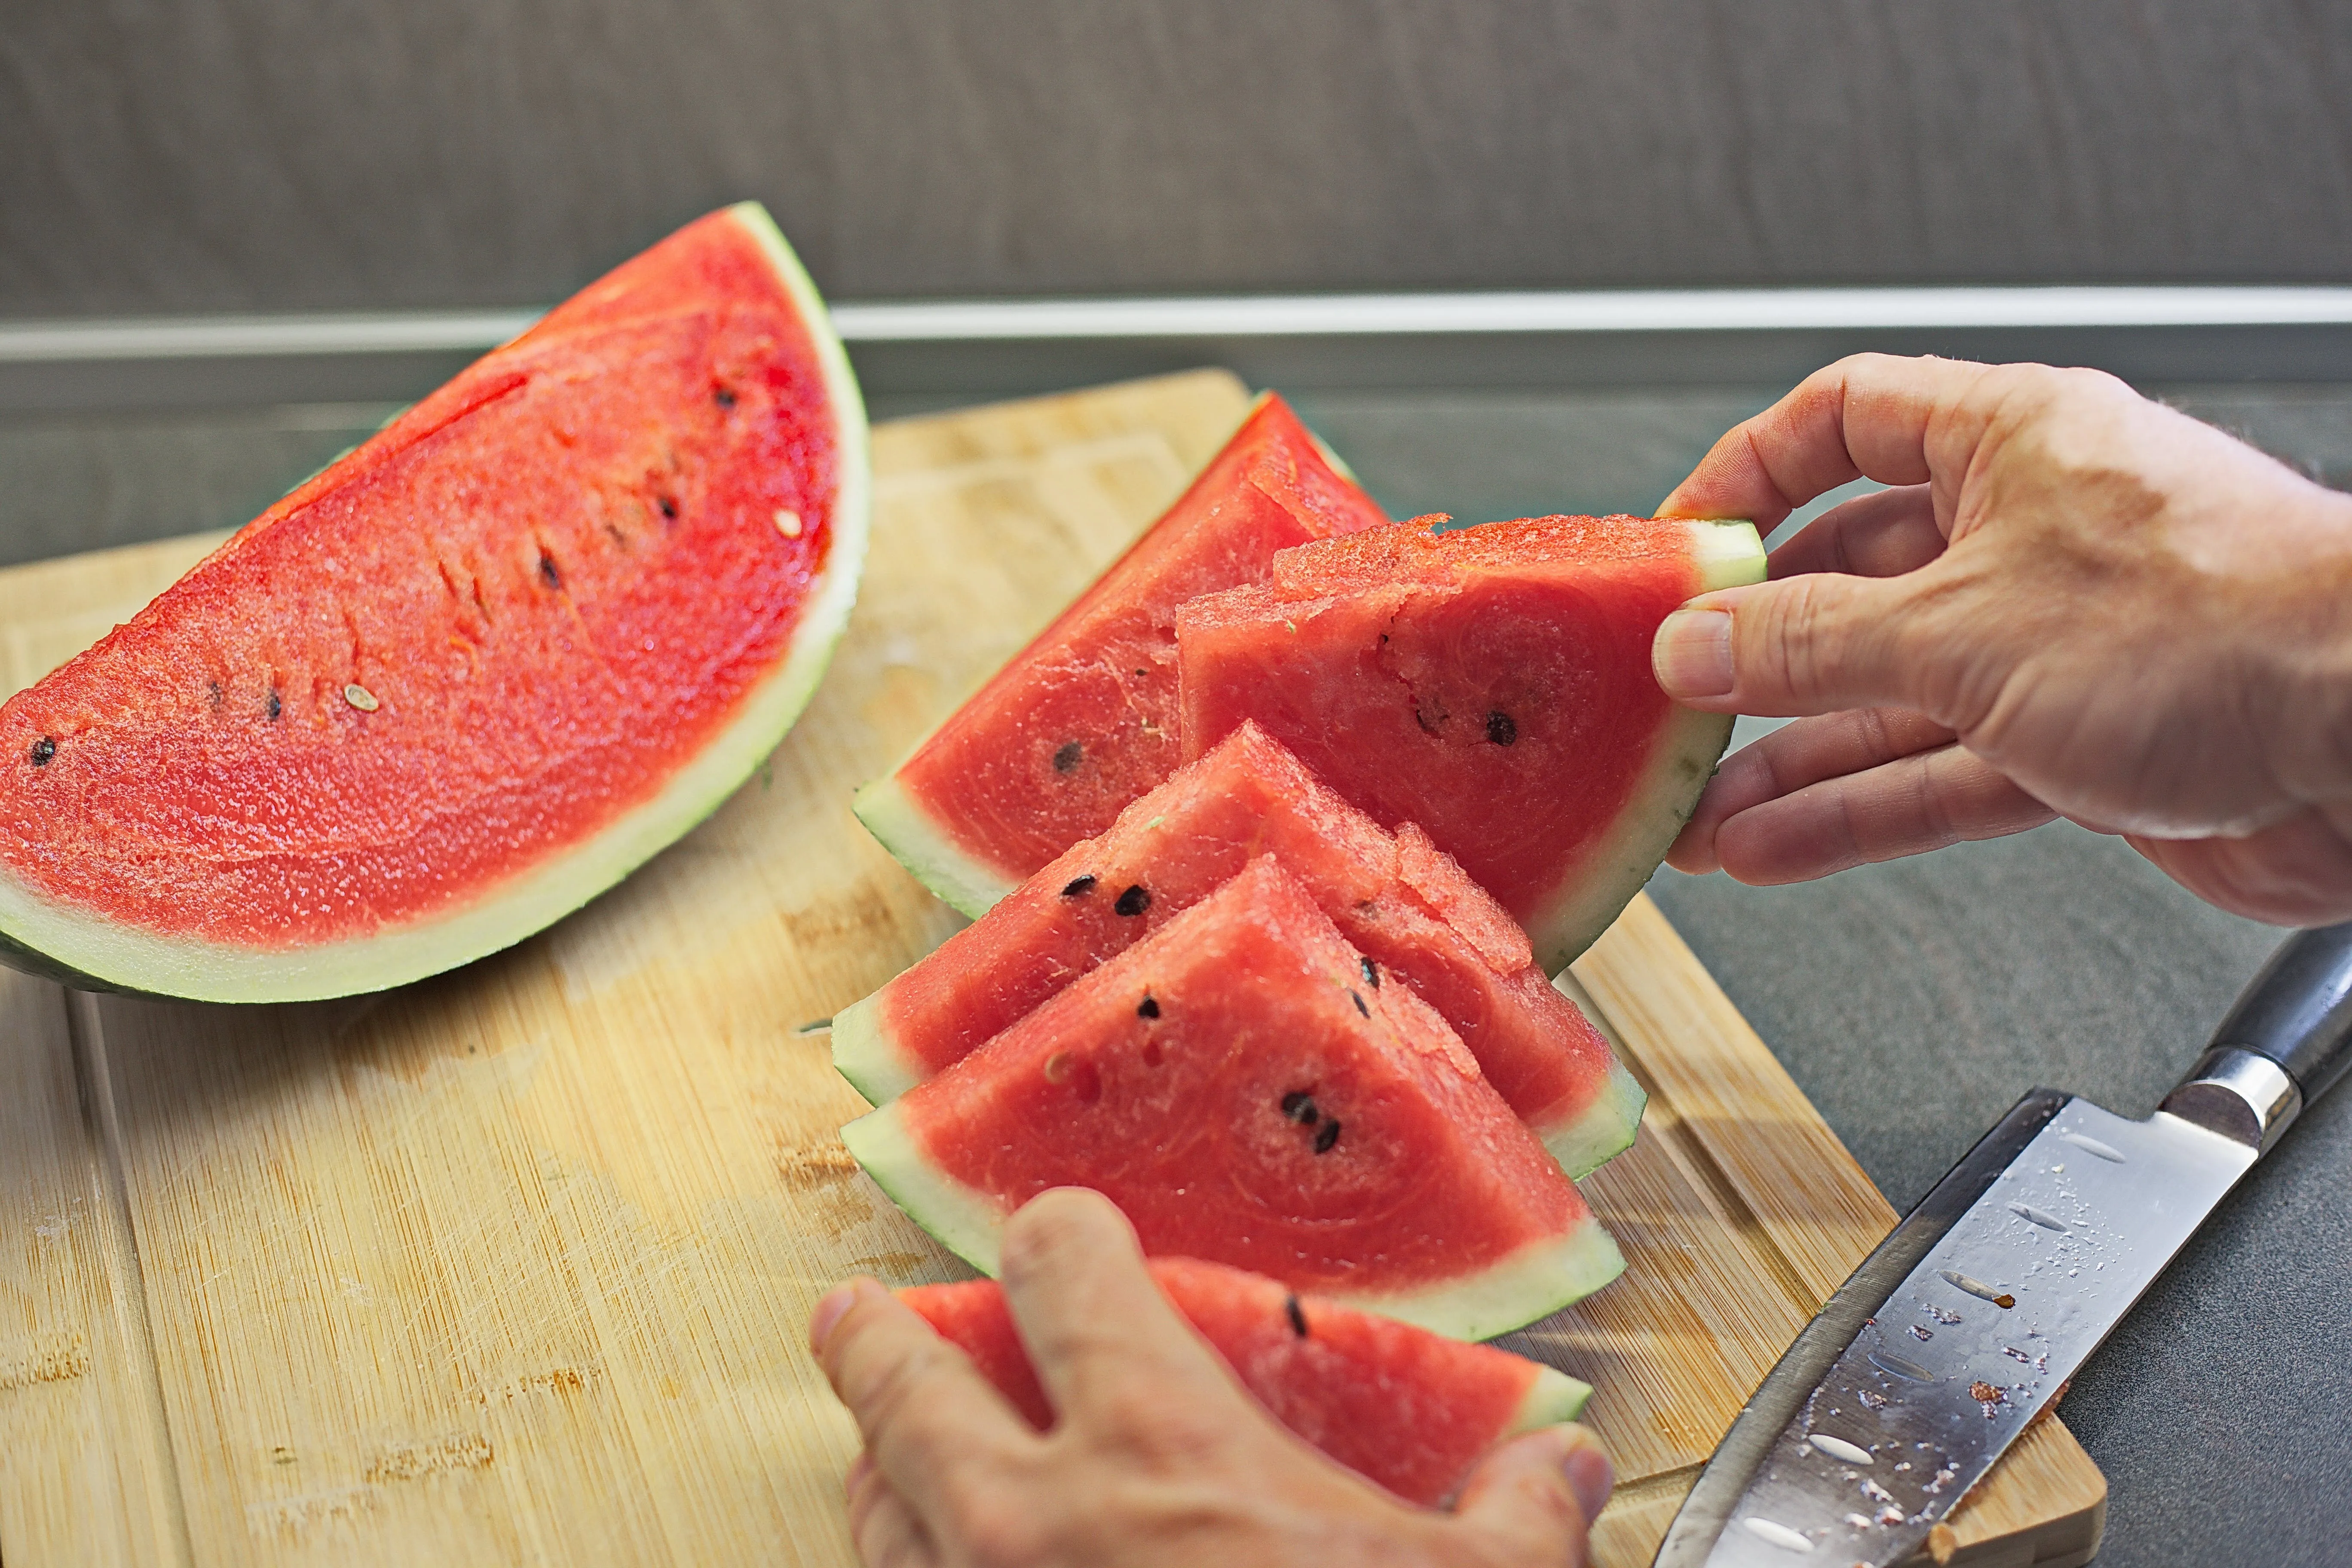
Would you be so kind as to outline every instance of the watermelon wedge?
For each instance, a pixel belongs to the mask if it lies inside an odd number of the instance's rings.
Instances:
[[[1127,950],[1210,894],[1262,853],[1273,853],[1366,961],[1365,984],[1402,983],[1435,1009],[1466,1045],[1486,1079],[1574,1178],[1631,1144],[1645,1098],[1600,1033],[1536,968],[1525,933],[1412,823],[1391,836],[1316,779],[1282,746],[1246,721],[1215,747],[1123,811],[1109,830],[1069,849],[924,960],[833,1019],[835,1066],[874,1104],[883,1103],[954,1064],[1099,964]]]
[[[1696,593],[1762,579],[1765,555],[1751,524],[1558,516],[1435,532],[1425,520],[1296,548],[1277,556],[1269,581],[1191,600],[1177,613],[1182,735],[1188,756],[1203,754],[1244,721],[1256,721],[1328,784],[1384,826],[1413,821],[1522,924],[1545,971],[1556,973],[1596,939],[1655,869],[1728,741],[1731,718],[1684,710],[1663,695],[1650,670],[1651,640],[1663,616]]]
[[[1264,394],[1225,447],[1161,518],[1097,581],[915,749],[893,773],[857,793],[855,812],[893,855],[948,904],[974,918],[1070,846],[1107,829],[1121,809],[1165,779],[1181,761],[1176,729],[1174,608],[1194,595],[1259,580],[1281,548],[1387,522],[1378,505],[1348,478],[1280,397]]]
[[[1590,1386],[1551,1368],[1493,1348],[1461,1343],[1322,1298],[1293,1294],[1274,1279],[1197,1259],[1169,1258],[1151,1260],[1150,1270],[1164,1294],[1227,1363],[1238,1382],[1284,1426],[1330,1458],[1409,1501],[1435,1506],[1450,1496],[1474,1463],[1494,1444],[1513,1435],[1576,1419],[1591,1395]],[[898,1295],[971,1358],[979,1371],[1041,1432],[1051,1427],[1055,1415],[1022,1344],[1002,1289],[992,1279],[903,1289]]]
[[[1269,855],[1148,938],[1087,974],[961,1061],[842,1130],[845,1142],[870,1174],[919,1224],[983,1272],[993,1273],[1003,1221],[1030,1197],[1053,1185],[1092,1186],[1125,1210],[1149,1254],[1196,1256],[1245,1268],[1459,1339],[1489,1338],[1553,1311],[1615,1278],[1623,1260],[1568,1179],[1489,1086],[1444,1022],[1404,985],[1370,985],[1362,961],[1290,874]]]
[[[765,212],[749,203],[703,218],[621,267],[472,366],[250,523],[122,627],[0,708],[0,956],[80,985],[247,1003],[322,997],[385,987],[465,963],[530,935],[606,889],[714,809],[781,740],[808,700],[850,611],[866,548],[869,487],[863,404],[819,298]]]

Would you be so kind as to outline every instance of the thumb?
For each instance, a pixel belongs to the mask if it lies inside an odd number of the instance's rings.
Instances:
[[[1808,573],[1790,579],[1705,594],[1665,617],[1653,641],[1653,669],[1662,689],[1685,706],[1710,711],[1798,717],[1873,706],[1921,707],[1912,693],[1919,681],[1908,658],[1908,581]]]
[[[1579,1568],[1586,1561],[1590,1527],[1608,1500],[1613,1482],[1613,1468],[1592,1432],[1579,1425],[1564,1425],[1529,1433],[1496,1447],[1475,1467],[1458,1494],[1454,1512],[1464,1524],[1497,1538],[1508,1561],[1560,1564]]]

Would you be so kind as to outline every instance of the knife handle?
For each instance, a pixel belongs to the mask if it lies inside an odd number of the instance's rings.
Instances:
[[[2305,1107],[2336,1084],[2352,1066],[2352,922],[2298,932],[2280,947],[2239,998],[2195,1068],[2165,1100],[2162,1109],[2266,1152]]]

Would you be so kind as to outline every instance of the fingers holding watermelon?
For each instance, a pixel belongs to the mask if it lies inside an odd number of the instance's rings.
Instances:
[[[871,1277],[859,1277],[827,1293],[812,1314],[811,1346],[834,1389],[858,1423],[870,1464],[884,1484],[913,1508],[918,1522],[976,1488],[983,1489],[1013,1467],[1030,1436],[1019,1415],[958,1348],[942,1341],[919,1316]]]
[[[1769,583],[1702,595],[1663,622],[1653,647],[1658,682],[1687,708],[1809,717],[1724,764],[1673,853],[1675,865],[1776,882],[2033,826],[2055,815],[2123,836],[2194,893],[2233,911],[2286,923],[2325,923],[2352,908],[2352,500],[2099,373],[1863,356],[1829,367],[1721,441],[1661,510],[1685,517],[1749,516],[1767,530],[1812,496],[1861,475],[1900,488],[1836,508],[1774,554]],[[1894,707],[1918,733],[1891,745],[1884,719],[1853,715]]]
[[[1003,1253],[1005,1280],[921,1287],[895,1297],[867,1279],[828,1294],[812,1318],[812,1343],[868,1444],[843,1480],[853,1538],[869,1564],[1224,1564],[1237,1561],[1391,1561],[1436,1564],[1583,1563],[1590,1521],[1609,1498],[1612,1468],[1589,1431],[1567,1423],[1587,1391],[1558,1373],[1495,1350],[1448,1341],[1230,1268],[1183,1259],[1143,1260],[1129,1223],[1098,1194],[1065,1188],[1040,1195],[1009,1222]],[[1452,1512],[1429,1506],[1452,1492]]]
[[[2054,814],[1990,765],[1955,743],[1951,731],[1906,710],[1871,709],[1801,720],[1734,753],[1669,855],[1675,868],[1695,873],[1721,869],[1753,886],[1789,883],[1964,842],[2013,834],[2053,819]]]
[[[1001,1273],[1007,1304],[1047,1400],[1063,1421],[1087,1429],[1093,1440],[1158,1457],[1179,1458],[1186,1450],[1213,1448],[1233,1419],[1255,1414],[1222,1360],[1175,1311],[1145,1268],[1133,1227],[1108,1198],[1081,1188],[1055,1188],[1038,1195],[1007,1223]],[[1167,1392],[1181,1389],[1189,1397],[1171,1402]]]

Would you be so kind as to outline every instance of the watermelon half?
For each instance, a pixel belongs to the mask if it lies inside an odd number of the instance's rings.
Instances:
[[[1295,548],[1277,556],[1269,581],[1191,600],[1177,613],[1182,737],[1188,755],[1201,755],[1245,721],[1256,721],[1323,780],[1384,826],[1413,822],[1521,922],[1546,972],[1558,973],[1600,934],[1655,870],[1727,743],[1732,718],[1687,710],[1667,700],[1651,672],[1651,641],[1664,616],[1695,594],[1763,579],[1765,553],[1750,523],[1554,516],[1438,532],[1424,520]]]
[[[833,1020],[835,1065],[873,1103],[881,1104],[962,1058],[1074,981],[1163,927],[1265,853],[1274,854],[1365,959],[1365,984],[1402,983],[1443,1016],[1477,1060],[1483,1075],[1573,1178],[1631,1144],[1645,1098],[1600,1033],[1534,964],[1527,937],[1504,911],[1409,822],[1392,836],[1315,779],[1281,744],[1249,722],[1122,812],[1110,829],[1069,849],[928,957]]]
[[[1182,760],[1176,726],[1174,610],[1186,598],[1261,579],[1281,548],[1387,522],[1378,505],[1335,466],[1335,461],[1279,397],[1263,394],[1226,446],[1160,519],[1067,609],[923,741],[890,775],[860,790],[854,802],[857,816],[899,861],[949,904],[974,918],[1073,844],[1106,830],[1122,808],[1164,780]]]
[[[1205,1257],[1462,1339],[1489,1338],[1549,1313],[1615,1278],[1623,1260],[1568,1179],[1489,1085],[1445,1023],[1404,985],[1370,985],[1362,961],[1289,873],[1269,855],[1148,938],[1072,984],[961,1062],[842,1130],[845,1142],[870,1174],[919,1224],[984,1273],[994,1273],[1003,1221],[1036,1193],[1065,1184],[1098,1189],[1128,1214],[1148,1255]]]
[[[748,203],[705,217],[624,265],[472,366],[247,526],[123,626],[0,708],[0,956],[82,985],[232,1002],[316,998],[381,988],[462,963],[522,939],[611,886],[717,806],[780,741],[809,699],[852,605],[866,546],[869,487],[865,419],[857,387],[814,288],[763,209]]]
[[[1152,1259],[1150,1271],[1169,1300],[1225,1362],[1240,1384],[1284,1426],[1338,1462],[1410,1501],[1434,1506],[1452,1495],[1472,1465],[1494,1444],[1513,1435],[1576,1419],[1591,1395],[1587,1384],[1507,1352],[1452,1341],[1324,1298],[1295,1294],[1268,1278],[1188,1258]],[[1001,1287],[991,1279],[904,1289],[898,1295],[971,1358],[976,1367],[1040,1432],[1051,1428],[1055,1415],[1023,1346]]]

